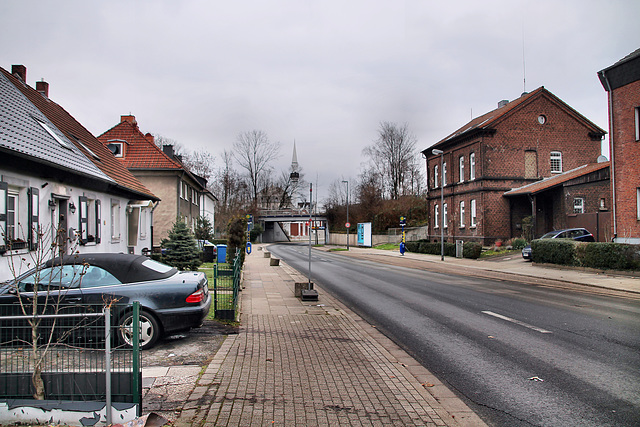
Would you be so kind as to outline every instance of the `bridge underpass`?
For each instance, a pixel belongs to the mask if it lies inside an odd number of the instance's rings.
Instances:
[[[285,211],[281,211],[271,214],[264,214],[257,217],[257,222],[263,226],[262,243],[272,243],[281,242],[300,241],[304,242],[309,240],[309,232],[311,232],[311,239],[313,244],[324,244],[328,230],[326,217],[316,216],[311,216],[311,230],[309,230],[309,222],[310,218],[308,214],[296,213],[289,213]]]

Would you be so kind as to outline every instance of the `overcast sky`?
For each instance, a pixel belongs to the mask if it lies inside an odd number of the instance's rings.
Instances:
[[[0,66],[10,71],[12,64],[25,64],[29,86],[42,79],[50,83],[49,96],[97,136],[118,123],[121,115],[135,114],[141,130],[173,139],[190,150],[205,149],[218,158],[223,149],[230,149],[239,133],[255,129],[265,131],[271,140],[282,143],[282,155],[276,166],[280,171],[289,165],[295,139],[299,163],[309,180],[318,181],[321,197],[334,180],[358,178],[363,148],[375,140],[380,121],[407,123],[418,140],[418,154],[473,118],[497,107],[498,100],[515,98],[542,85],[603,129],[608,130],[607,97],[595,74],[640,47],[640,0],[487,0],[483,1],[369,0],[311,1],[297,0],[241,1],[193,0],[96,1],[0,0]]]

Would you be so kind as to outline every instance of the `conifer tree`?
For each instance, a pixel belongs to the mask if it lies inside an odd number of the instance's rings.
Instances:
[[[166,263],[183,271],[188,270],[195,270],[200,266],[201,262],[199,255],[199,249],[193,235],[185,222],[181,220],[177,220],[169,234],[168,238],[163,245],[167,251],[164,259]]]

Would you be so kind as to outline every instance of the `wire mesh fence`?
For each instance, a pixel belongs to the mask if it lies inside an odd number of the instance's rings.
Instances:
[[[237,252],[232,265],[224,264],[214,264],[213,287],[214,309],[216,318],[226,320],[235,320],[237,312],[241,275],[242,264],[241,253]]]
[[[44,388],[44,400],[103,401],[140,403],[141,389],[140,354],[136,339],[133,347],[124,343],[123,335],[138,336],[138,322],[133,322],[134,331],[129,331],[118,324],[122,313],[133,311],[134,317],[139,311],[139,304],[126,306],[114,304],[106,308],[102,305],[73,305],[39,304],[29,305],[29,301],[0,305],[0,399],[32,399],[36,393],[38,378]]]

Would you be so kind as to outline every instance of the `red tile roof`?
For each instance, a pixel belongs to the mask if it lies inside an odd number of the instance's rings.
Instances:
[[[506,196],[518,196],[531,194],[534,195],[554,187],[562,185],[564,183],[577,178],[610,167],[610,161],[606,162],[589,164],[581,166],[572,170],[524,186],[519,188],[515,188],[503,194]]]
[[[439,147],[454,139],[468,135],[481,131],[487,131],[495,128],[497,124],[517,109],[521,108],[539,97],[544,96],[562,106],[568,112],[591,128],[592,132],[604,135],[606,132],[590,121],[542,86],[541,87],[529,93],[527,93],[503,106],[475,118],[446,137],[422,152],[430,151],[430,149]]]
[[[181,164],[168,156],[141,132],[133,116],[129,116],[133,120],[123,120],[118,124],[97,137],[106,146],[111,140],[117,140],[124,141],[125,145],[123,158],[118,158],[127,169],[184,169]]]
[[[103,172],[115,181],[120,189],[130,192],[133,197],[140,199],[158,201],[157,197],[134,177],[132,173],[123,166],[104,145],[62,107],[26,84],[4,69],[0,67],[1,72],[61,131],[77,146],[79,150]]]

